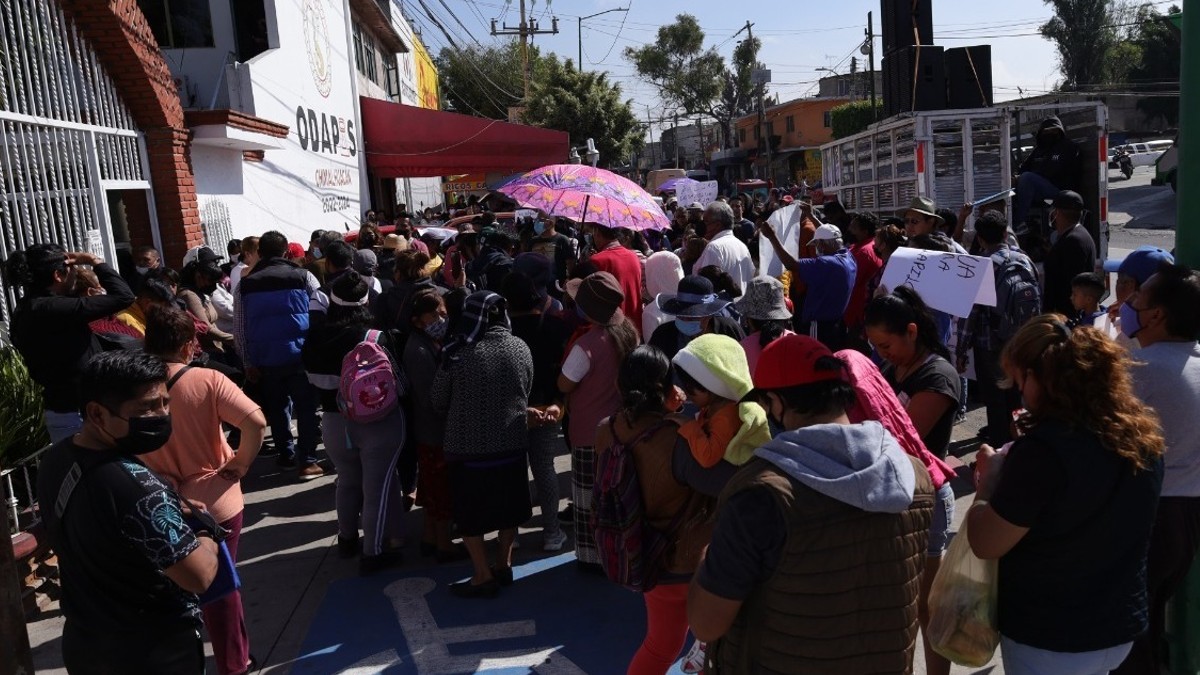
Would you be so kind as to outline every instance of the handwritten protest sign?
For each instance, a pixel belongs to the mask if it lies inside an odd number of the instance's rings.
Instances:
[[[514,218],[517,221],[521,221],[527,218],[532,220],[536,220],[539,211],[532,209],[519,209],[515,211]]]
[[[889,289],[907,286],[917,291],[930,307],[957,317],[966,317],[975,303],[994,307],[996,303],[994,273],[990,258],[901,247],[893,253],[884,271],[881,283]]]
[[[694,202],[707,206],[710,202],[715,201],[719,193],[717,181],[692,182],[680,182],[676,187],[676,196],[679,204],[686,206]]]

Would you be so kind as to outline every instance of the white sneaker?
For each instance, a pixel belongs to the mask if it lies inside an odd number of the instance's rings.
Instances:
[[[701,673],[704,668],[706,648],[706,643],[695,639],[689,651],[684,657],[681,668],[682,672],[690,674]]]
[[[561,550],[567,540],[567,535],[560,529],[555,534],[544,536],[543,550],[549,552],[556,552]]]

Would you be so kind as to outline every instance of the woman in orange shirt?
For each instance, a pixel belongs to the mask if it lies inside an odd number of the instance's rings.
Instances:
[[[195,324],[189,315],[177,309],[154,307],[148,313],[145,344],[146,351],[164,360],[168,368],[168,387],[171,404],[172,432],[170,439],[161,449],[139,457],[144,464],[175,487],[184,497],[203,506],[230,533],[224,541],[235,563],[243,517],[244,503],[240,482],[257,456],[266,429],[266,420],[260,408],[224,375],[215,370],[189,366],[194,354]],[[236,675],[253,670],[240,593],[236,591],[202,606],[203,619],[212,642],[219,674]],[[222,422],[239,427],[241,434],[237,452],[229,446],[222,429]]]

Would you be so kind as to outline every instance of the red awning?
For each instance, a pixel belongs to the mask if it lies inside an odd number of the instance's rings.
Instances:
[[[369,169],[376,176],[382,178],[443,176],[459,174],[499,172],[509,174],[568,161],[569,138],[567,133],[394,103],[362,97],[361,103],[364,145]]]

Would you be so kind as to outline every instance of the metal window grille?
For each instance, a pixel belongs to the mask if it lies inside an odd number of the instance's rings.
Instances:
[[[89,250],[110,256],[114,251],[105,189],[148,189],[145,146],[133,118],[88,42],[56,0],[4,0],[0,5],[0,236],[1,254],[42,242],[55,242],[70,250]],[[12,289],[3,287],[4,319],[16,300]]]

